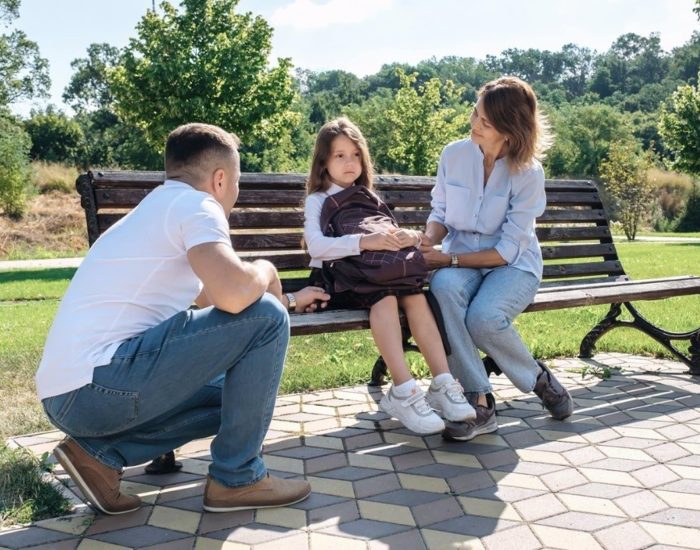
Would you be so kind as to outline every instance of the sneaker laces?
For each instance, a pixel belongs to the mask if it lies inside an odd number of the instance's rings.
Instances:
[[[424,415],[429,414],[432,410],[427,401],[423,392],[418,390],[410,396],[400,401],[401,405],[405,407],[413,407],[419,414]]]
[[[467,401],[464,395],[464,391],[462,386],[456,378],[453,382],[448,382],[444,387],[446,395],[454,402],[459,403],[464,403]]]

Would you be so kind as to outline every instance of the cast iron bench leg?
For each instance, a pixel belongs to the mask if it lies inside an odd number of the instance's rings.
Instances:
[[[667,349],[678,359],[684,363],[690,368],[689,373],[693,375],[700,375],[700,328],[693,331],[681,333],[669,332],[654,325],[644,318],[634,307],[631,303],[627,302],[621,304],[612,304],[607,314],[583,339],[580,346],[579,357],[586,358],[592,357],[597,340],[613,328],[622,326],[636,329],[648,335]],[[673,344],[673,340],[686,340],[690,343],[687,355],[682,352]],[[618,319],[623,307],[632,315],[632,321]]]

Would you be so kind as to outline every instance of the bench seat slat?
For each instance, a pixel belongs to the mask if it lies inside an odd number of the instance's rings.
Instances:
[[[656,300],[674,296],[686,296],[700,293],[700,277],[689,277],[678,278],[629,281],[596,285],[591,285],[587,287],[573,287],[556,290],[542,291],[538,292],[533,302],[525,311],[536,311],[605,304],[620,303],[643,299],[644,300]]]
[[[524,310],[528,312],[618,303],[639,299],[656,300],[672,296],[690,295],[700,293],[700,277],[687,276],[664,279],[656,279],[602,284],[584,288],[573,288],[553,290],[549,292],[539,292],[532,304]],[[291,314],[291,335],[315,334],[319,332],[334,332],[348,330],[369,329],[368,310],[332,310],[311,314]]]

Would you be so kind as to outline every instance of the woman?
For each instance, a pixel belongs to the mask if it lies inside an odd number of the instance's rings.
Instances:
[[[480,434],[496,431],[495,404],[490,383],[479,354],[479,348],[493,358],[505,375],[523,392],[534,392],[555,419],[562,419],[571,415],[573,408],[571,397],[546,366],[533,358],[512,325],[513,319],[531,303],[538,289],[542,274],[542,258],[535,231],[535,220],[545,209],[544,171],[538,160],[551,141],[546,121],[538,109],[536,96],[528,84],[516,77],[503,77],[483,85],[471,117],[471,138],[449,144],[441,154],[436,184],[432,192],[432,208],[422,240],[422,251],[430,267],[440,268],[431,279],[431,290],[439,302],[452,352],[449,358],[450,370],[460,382],[476,409],[477,417],[472,421],[448,424],[443,434],[445,438],[466,441]],[[432,248],[441,242],[441,251]]]

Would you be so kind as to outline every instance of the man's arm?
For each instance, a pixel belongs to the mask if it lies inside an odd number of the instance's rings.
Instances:
[[[281,300],[281,284],[276,269],[270,262],[259,260],[250,263],[241,261],[231,248],[223,243],[204,243],[187,250],[188,260],[194,272],[204,285],[204,289],[195,302],[201,307],[212,305],[224,311],[238,313],[257,301],[267,290]]]

